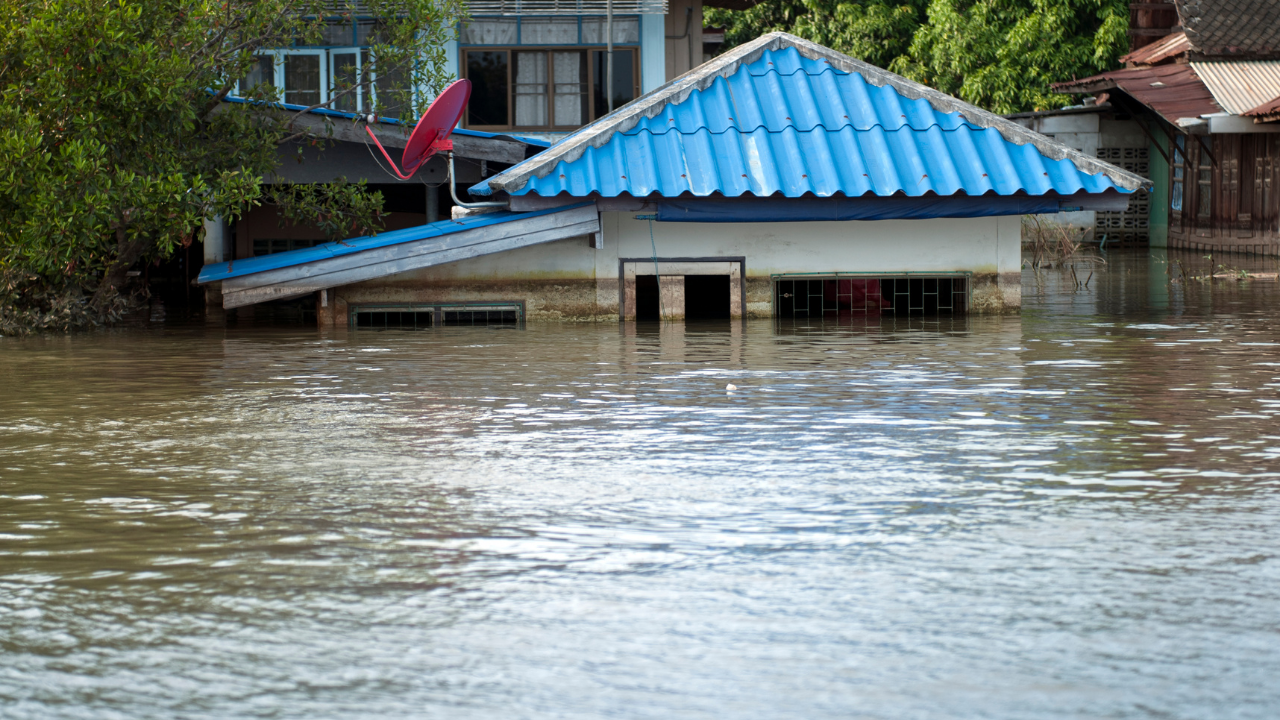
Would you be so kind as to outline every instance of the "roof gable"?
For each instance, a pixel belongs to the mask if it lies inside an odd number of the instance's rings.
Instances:
[[[691,194],[829,196],[1018,193],[1132,191],[1146,183],[1142,178],[1083,154],[1000,117],[896,75],[786,33],[770,33],[709,62],[565,138],[550,149],[495,176],[471,191],[480,195],[502,190],[511,194],[634,196]]]

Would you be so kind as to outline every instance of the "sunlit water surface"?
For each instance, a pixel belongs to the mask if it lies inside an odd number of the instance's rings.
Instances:
[[[1081,290],[1060,273],[1026,274],[1022,317],[647,329],[607,324],[354,333],[176,324],[46,339],[0,340],[0,714],[7,718],[1130,718],[1276,718],[1280,713],[1280,296],[1276,281],[1169,283],[1162,259],[1120,255]]]

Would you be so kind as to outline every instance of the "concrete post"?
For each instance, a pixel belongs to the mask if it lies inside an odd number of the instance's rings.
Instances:
[[[221,215],[203,219],[204,237],[203,241],[204,265],[224,262],[227,231],[226,224]]]
[[[227,229],[224,219],[219,216],[203,219],[203,259],[205,265],[225,262]],[[204,286],[206,320],[219,324],[225,323],[226,317],[222,302],[221,282],[208,284]]]

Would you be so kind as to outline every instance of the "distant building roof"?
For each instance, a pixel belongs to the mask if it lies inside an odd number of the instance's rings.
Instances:
[[[1258,58],[1271,56],[1280,57],[1280,3],[1276,0],[1177,0],[1176,4],[1183,28],[1195,52],[1202,56],[1244,56]]]
[[[1273,99],[1249,110],[1241,114],[1255,118],[1255,122],[1272,122],[1280,119],[1280,96]]]
[[[1245,112],[1280,95],[1280,61],[1221,61],[1217,62],[1192,62],[1191,66],[1224,111],[1237,115]]]
[[[786,33],[770,33],[712,60],[572,134],[550,148],[470,189],[472,193],[580,197],[804,197],[1037,195],[1134,191],[1147,181],[995,115],[881,69]]]
[[[1150,108],[1169,122],[1176,125],[1179,118],[1194,118],[1222,111],[1209,89],[1188,64],[1175,64],[1150,67],[1124,69],[1052,85],[1055,91],[1067,93],[1095,93],[1118,89]]]
[[[1136,50],[1120,58],[1121,62],[1133,65],[1155,65],[1174,58],[1191,50],[1191,44],[1185,33],[1178,32]]]

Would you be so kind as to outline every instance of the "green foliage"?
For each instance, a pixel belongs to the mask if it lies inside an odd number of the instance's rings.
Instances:
[[[880,0],[768,0],[746,11],[710,10],[707,23],[727,26],[726,43],[739,44],[771,30],[785,30],[890,70],[997,113],[1048,109],[1069,103],[1071,98],[1053,93],[1049,84],[1094,74],[1116,67],[1119,57],[1127,51],[1128,3],[1117,0],[932,0],[927,3],[894,4]]]
[[[932,0],[929,9],[929,21],[916,32],[908,55],[897,60],[890,69],[999,114],[1063,106],[1069,98],[1051,92],[1050,83],[1091,75],[1115,67],[1119,57],[1127,51],[1128,3],[1111,0]]]
[[[270,104],[280,98],[270,86],[255,89],[261,103],[220,103],[250,68],[255,52],[316,39],[336,3],[328,0],[4,0],[0,7],[0,269],[6,290],[0,296],[9,318],[26,317],[13,309],[27,302],[41,312],[50,311],[54,287],[66,298],[92,294],[86,317],[107,320],[128,268],[139,261],[163,258],[196,239],[202,217],[237,217],[250,207],[272,201],[291,219],[314,221],[334,234],[373,232],[380,227],[381,195],[341,181],[295,193],[269,191],[262,181],[279,163],[278,146],[285,143],[324,143],[324,138],[294,124],[300,114]],[[462,11],[458,0],[364,0],[361,14],[384,18],[370,68],[380,74],[410,78],[416,93],[435,93],[448,79],[434,69],[443,67],[444,45]],[[421,107],[423,98],[407,93],[383,101]],[[336,90],[329,104],[369,83],[368,75],[361,83]]]
[[[891,3],[880,0],[766,0],[744,11],[706,9],[706,25],[726,27],[726,47],[736,46],[769,32],[786,31],[881,67],[888,67],[894,60],[907,52],[913,35],[923,18],[927,0],[907,0]]]

